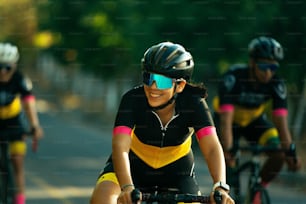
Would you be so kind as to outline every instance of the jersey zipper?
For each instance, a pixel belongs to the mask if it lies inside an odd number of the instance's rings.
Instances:
[[[179,114],[175,115],[173,115],[171,119],[165,124],[165,125],[164,127],[160,118],[157,113],[156,114],[153,110],[152,112],[157,118],[160,124],[161,132],[162,132],[162,136],[161,140],[160,147],[163,147],[164,145],[164,140],[167,128],[171,121],[172,121],[179,116]]]

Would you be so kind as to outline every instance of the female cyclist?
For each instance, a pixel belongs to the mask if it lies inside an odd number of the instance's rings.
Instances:
[[[205,100],[207,90],[201,85],[193,85],[189,83],[194,67],[193,57],[181,45],[168,42],[163,42],[149,48],[144,54],[142,61],[143,81],[143,86],[136,87],[129,91],[123,96],[115,121],[112,140],[112,153],[99,177],[91,198],[91,204],[132,204],[130,193],[136,188],[144,189],[150,187],[156,187],[164,189],[174,188],[179,189],[180,193],[200,194],[199,187],[195,178],[193,153],[191,148],[192,136],[195,134],[202,153],[206,160],[213,182],[213,193],[216,189],[222,191],[223,203],[234,203],[228,194],[229,187],[226,182],[225,162],[222,149],[217,136],[210,112]]]
[[[19,53],[17,47],[8,43],[0,43],[0,136],[8,136],[5,140],[10,141],[10,153],[13,166],[17,190],[15,201],[15,204],[25,204],[24,164],[24,156],[26,152],[26,144],[24,141],[25,128],[22,119],[22,107],[24,107],[24,111],[33,130],[33,144],[36,144],[37,140],[43,136],[43,132],[40,126],[35,107],[35,98],[31,91],[32,88],[30,80],[25,78],[17,69],[17,62],[19,59]],[[4,138],[0,139],[4,140]]]

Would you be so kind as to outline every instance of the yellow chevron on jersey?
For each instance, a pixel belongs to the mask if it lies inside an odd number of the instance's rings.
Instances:
[[[12,118],[16,116],[22,111],[22,107],[21,102],[19,97],[17,96],[11,103],[5,106],[0,107],[0,119],[8,119]]]
[[[238,105],[234,105],[234,119],[233,117],[234,123],[235,123],[243,127],[247,126],[249,124],[263,114],[269,101],[266,103],[264,103],[259,106],[260,107],[255,108],[243,107]],[[213,102],[213,109],[218,113],[220,112],[219,99],[219,97],[214,97]]]
[[[132,140],[131,149],[135,154],[147,164],[155,169],[160,168],[169,164],[181,158],[189,153],[191,149],[192,139],[191,135],[192,135],[194,131],[192,131],[186,140],[181,144],[177,146],[155,147],[157,146],[148,145],[141,142],[133,132],[132,136]]]
[[[236,105],[234,107],[234,117],[233,119],[234,123],[238,124],[243,127],[247,126],[249,124],[256,119],[261,115],[262,115],[265,110],[265,104],[263,104],[258,107],[259,108],[246,108]]]

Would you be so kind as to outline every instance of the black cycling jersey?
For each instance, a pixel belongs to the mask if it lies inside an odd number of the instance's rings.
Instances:
[[[286,108],[286,97],[287,99],[286,87],[283,81],[276,75],[274,75],[270,82],[264,84],[253,82],[255,81],[250,80],[249,75],[250,69],[246,66],[239,66],[235,65],[224,76],[219,89],[220,105],[225,104],[232,104],[241,106],[252,109],[257,108],[261,105],[268,101],[269,99],[273,99],[273,109],[282,108]]]
[[[22,98],[23,97],[33,94],[31,93],[32,89],[31,82],[28,78],[23,77],[23,76],[20,72],[16,71],[8,82],[0,82],[0,107],[2,108],[12,103],[16,97],[20,94]]]
[[[286,87],[283,81],[276,75],[274,75],[270,82],[263,84],[250,79],[249,74],[250,70],[247,65],[235,65],[224,75],[223,79],[219,85],[218,94],[219,100],[215,101],[214,107],[217,112],[219,111],[219,107],[225,104],[234,105],[235,109],[234,121],[238,124],[245,126],[259,117],[264,113],[265,107],[270,100],[272,100],[272,106],[273,110],[278,109],[287,109],[287,94]]]
[[[22,111],[21,99],[32,95],[31,88],[32,90],[31,81],[28,79],[24,78],[20,72],[16,71],[8,82],[0,82],[0,131],[4,132],[5,131],[9,131],[13,133],[14,131],[15,136],[11,135],[11,140],[13,137],[20,140],[21,135],[24,131],[24,126],[21,115]],[[14,127],[14,129],[11,128]]]
[[[224,74],[223,79],[219,84],[218,95],[214,101],[215,119],[218,131],[219,129],[219,114],[220,108],[224,105],[231,105],[234,107],[233,126],[234,144],[235,146],[241,136],[243,136],[249,141],[258,143],[264,145],[270,144],[273,145],[279,145],[279,140],[278,133],[275,127],[268,119],[265,113],[265,109],[271,100],[272,102],[272,110],[287,110],[287,96],[286,87],[283,81],[275,74],[268,83],[262,84],[255,81],[249,77],[250,68],[246,65],[233,65],[227,73]]]
[[[188,136],[190,136],[190,131],[189,127],[193,127],[197,131],[201,128],[213,125],[209,110],[204,99],[185,91],[179,94],[176,100],[175,111],[175,115],[171,121],[167,125],[163,126],[158,116],[149,106],[144,92],[143,87],[137,87],[127,93],[123,96],[115,122],[115,126],[126,126],[133,129],[139,140],[146,144],[159,147],[174,146],[178,145],[185,141]]]
[[[194,179],[194,160],[191,145],[193,133],[202,134],[197,132],[206,127],[210,127],[214,125],[209,109],[204,98],[192,92],[192,86],[186,85],[184,91],[178,94],[175,103],[175,113],[172,119],[164,126],[161,122],[157,114],[150,107],[146,98],[143,86],[137,87],[129,91],[123,96],[115,121],[115,128],[122,126],[127,127],[133,130],[131,134],[132,140],[130,155],[130,161],[133,180],[138,187],[149,186],[166,186],[172,184],[181,189],[187,184],[186,177],[190,185],[186,188],[193,189],[198,189],[197,185]],[[110,156],[108,164],[102,173],[113,172],[112,162]]]

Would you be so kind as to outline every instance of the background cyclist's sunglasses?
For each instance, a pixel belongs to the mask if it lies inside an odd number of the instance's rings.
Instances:
[[[163,75],[151,73],[145,72],[143,72],[143,83],[149,86],[151,86],[155,80],[156,85],[158,89],[167,89],[172,88],[173,84],[176,80],[168,77],[163,76]]]
[[[269,69],[270,70],[274,72],[275,71],[279,68],[279,65],[278,64],[266,63],[257,63],[257,66],[260,70],[265,71]]]
[[[8,71],[12,70],[12,66],[5,64],[0,64],[0,70],[4,70],[3,69],[7,71]]]

